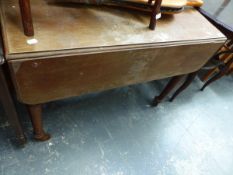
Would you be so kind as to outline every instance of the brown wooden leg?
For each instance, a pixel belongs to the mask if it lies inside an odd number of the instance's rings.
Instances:
[[[20,8],[22,21],[24,30],[24,34],[27,36],[32,36],[34,35],[34,31],[32,17],[30,4],[30,0],[19,0],[19,4]]]
[[[152,9],[151,17],[149,27],[151,30],[154,30],[156,26],[156,15],[160,13],[160,11],[162,0],[156,0]]]
[[[225,75],[227,74],[227,73],[230,69],[230,67],[233,62],[233,58],[230,58],[232,59],[228,61],[226,65],[221,68],[219,68],[220,70],[220,72],[218,73],[206,82],[200,90],[202,91],[209,85],[217,80],[221,78]]]
[[[200,90],[203,91],[207,86],[216,81],[225,75],[226,74],[222,71],[221,71],[207,81]]]
[[[26,138],[23,132],[19,119],[18,115],[16,111],[15,106],[13,101],[5,78],[4,73],[2,69],[2,67],[0,67],[0,99],[2,103],[8,120],[10,125],[14,130],[16,135],[17,142],[20,144],[25,144],[26,142]]]
[[[197,74],[197,72],[192,73],[188,74],[188,75],[185,81],[181,86],[174,94],[169,101],[171,102],[183,91],[190,85],[195,78]]]
[[[227,75],[229,75],[233,73],[233,68],[231,68],[227,73]]]
[[[42,119],[42,105],[38,104],[39,105],[28,105],[28,109],[30,114],[31,120],[33,126],[34,132],[34,138],[39,141],[45,141],[50,139],[50,135],[46,133],[45,132],[43,128]]]
[[[200,78],[202,80],[200,81],[204,81],[203,82],[208,80],[209,78],[210,77],[215,73],[219,71],[218,68],[214,68],[210,70],[206,73]]]
[[[184,75],[179,75],[181,76],[176,76],[172,78],[161,93],[160,95],[155,97],[152,103],[152,106],[157,106],[169,93],[170,92],[174,89],[174,88],[179,82],[183,76]]]
[[[231,39],[230,39],[227,45],[228,47],[232,47],[233,43],[233,38]]]

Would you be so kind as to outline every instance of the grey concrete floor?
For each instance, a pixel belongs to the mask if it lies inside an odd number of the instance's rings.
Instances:
[[[53,175],[233,175],[233,77],[226,77],[209,87],[203,92],[198,91],[202,84],[199,80],[195,80],[191,87],[180,96],[172,103],[166,101],[156,108],[152,108],[148,105],[154,95],[159,93],[167,80],[158,81],[121,88],[50,103],[44,107],[44,121],[45,127],[53,136],[50,141],[42,143],[35,142],[31,138],[32,129],[23,105],[17,106],[28,138],[28,144],[23,148],[16,148],[7,137],[10,131],[8,124],[3,118],[3,113],[1,108],[0,139],[0,175],[42,175],[46,174]]]

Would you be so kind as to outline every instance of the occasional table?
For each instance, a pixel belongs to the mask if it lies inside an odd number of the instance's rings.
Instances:
[[[11,75],[19,101],[27,105],[31,114],[32,123],[34,128],[35,138],[42,141],[50,138],[49,134],[44,131],[42,123],[42,105],[48,102],[89,93],[101,91],[118,87],[192,73],[198,70],[207,62],[210,55],[225,42],[226,38],[197,11],[194,9],[187,9],[183,13],[173,16],[164,16],[161,20],[157,21],[157,28],[154,32],[149,30],[144,26],[150,22],[147,15],[103,7],[84,7],[50,6],[43,1],[31,1],[32,5],[39,10],[34,12],[34,26],[37,31],[34,37],[27,37],[20,31],[19,8],[10,8],[13,6],[17,7],[18,1],[14,0],[9,1],[1,0],[5,2],[2,8],[2,28],[7,61],[11,71]],[[54,18],[54,14],[59,14],[59,19]]]

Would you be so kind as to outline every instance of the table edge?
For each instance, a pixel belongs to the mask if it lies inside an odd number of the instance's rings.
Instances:
[[[73,49],[59,50],[50,51],[32,52],[22,53],[12,54],[8,54],[6,53],[5,57],[7,61],[38,58],[45,57],[45,58],[52,57],[76,56],[81,55],[94,54],[112,52],[128,51],[132,50],[149,49],[153,49],[151,48],[157,49],[167,47],[173,47],[187,45],[192,45],[212,43],[223,43],[225,42],[227,38],[223,36],[223,37],[199,40],[189,40],[183,41],[177,42],[179,41],[160,43],[147,43],[141,44],[125,45],[96,47],[82,48],[77,49],[77,48]]]

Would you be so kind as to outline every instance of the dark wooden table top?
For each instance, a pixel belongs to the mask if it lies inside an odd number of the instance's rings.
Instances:
[[[222,43],[225,37],[200,14],[195,9],[187,9],[182,13],[172,16],[165,16],[158,20],[158,24],[155,31],[148,30],[147,25],[151,17],[147,14],[139,13],[135,11],[122,10],[104,7],[93,7],[76,5],[68,6],[60,6],[46,3],[46,1],[31,1],[31,5],[33,14],[34,26],[36,32],[34,38],[29,38],[23,35],[21,24],[21,19],[18,6],[18,0],[0,0],[2,20],[1,19],[4,42],[6,56],[6,60],[12,60],[44,56],[79,55],[84,54],[109,52],[116,51],[141,49],[144,48],[157,48],[163,46],[170,47],[168,46],[188,45],[206,43],[211,43],[215,42]]]
[[[222,33],[223,31],[225,35],[233,37],[233,0],[220,0],[216,1],[210,0],[205,0],[205,2],[204,6],[201,7],[200,12],[209,18],[217,25],[218,25],[217,27],[223,28]]]

